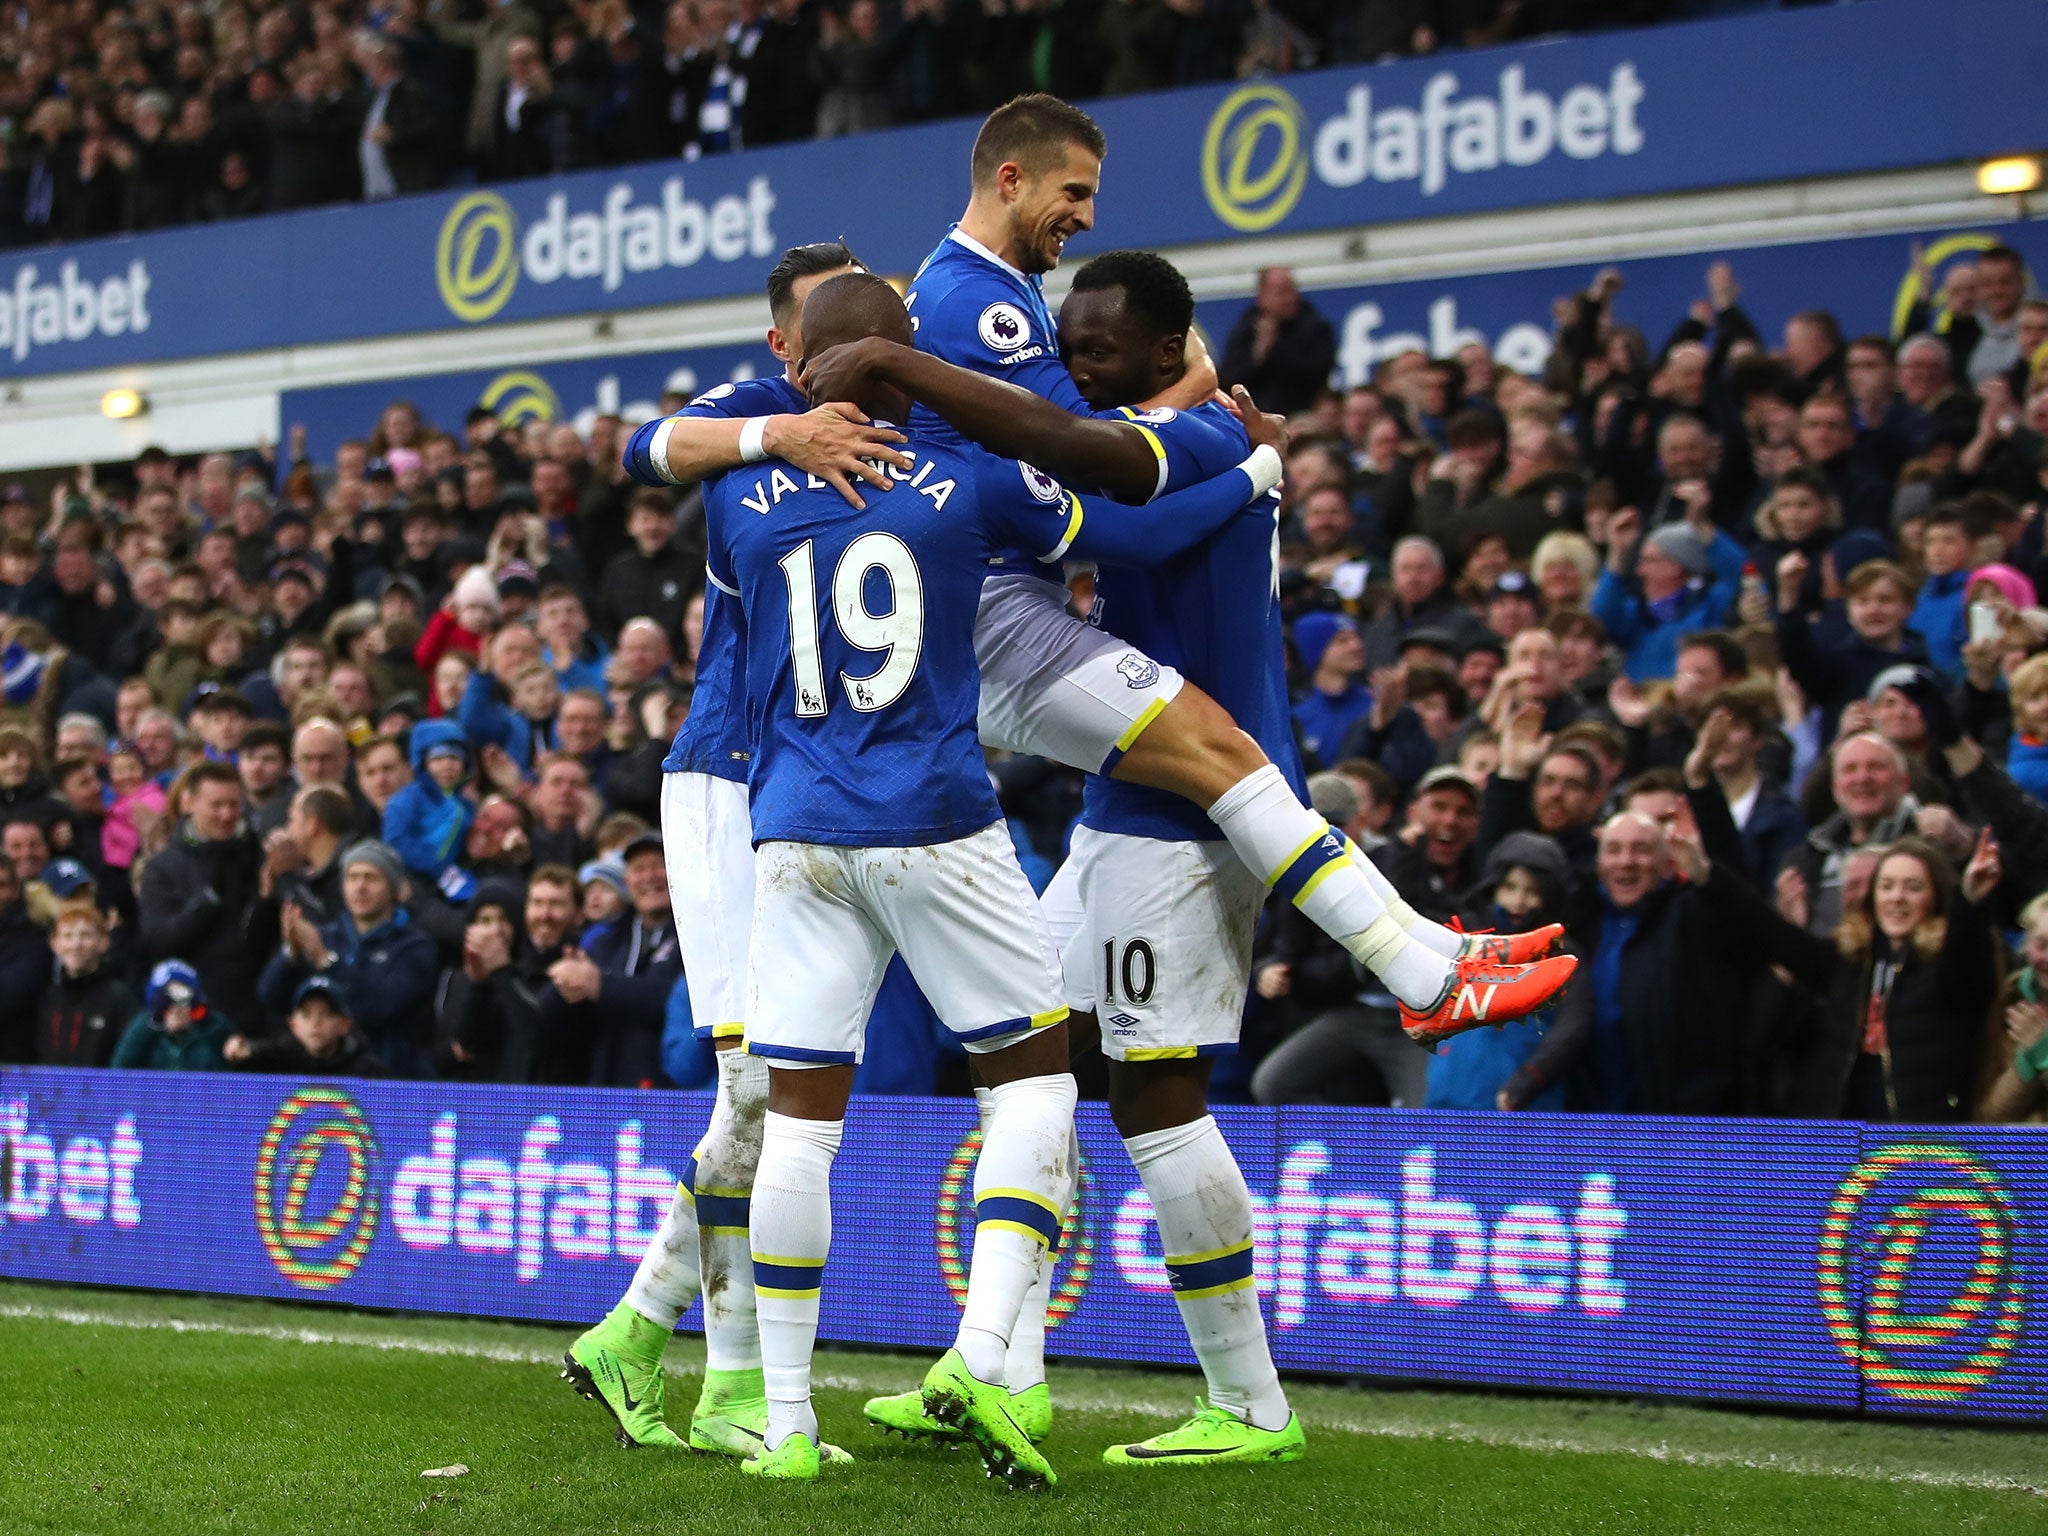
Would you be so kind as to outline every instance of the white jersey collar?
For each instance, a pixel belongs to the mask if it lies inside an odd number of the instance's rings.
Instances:
[[[956,225],[950,229],[947,238],[1014,276],[1020,281],[1030,284],[1031,279],[1020,270],[1001,258],[980,242]]]

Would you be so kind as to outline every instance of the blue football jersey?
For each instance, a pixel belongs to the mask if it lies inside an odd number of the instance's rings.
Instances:
[[[991,550],[1015,546],[1048,563],[1067,555],[1130,561],[1170,557],[1233,521],[1254,497],[1253,480],[1234,463],[1206,482],[1138,509],[1078,497],[1038,470],[913,433],[901,449],[914,463],[892,490],[853,510],[828,483],[774,460],[728,473],[706,489],[709,578],[738,602],[749,710],[759,729],[750,787],[755,841],[784,840],[857,847],[922,846],[967,837],[1000,818],[977,735],[979,676],[972,645],[979,594]],[[1270,537],[1270,516],[1249,519]]]
[[[1212,696],[1260,746],[1306,802],[1304,776],[1292,729],[1277,581],[1277,497],[1268,497],[1265,517],[1235,517],[1214,539],[1150,569],[1106,563],[1098,567],[1090,622],[1180,671],[1185,678]],[[1235,414],[1213,402],[1183,413],[1167,409],[1120,413],[1145,431],[1162,458],[1167,493],[1207,479],[1244,458],[1249,441]],[[1201,808],[1172,793],[1091,774],[1084,789],[1083,824],[1100,831],[1163,840],[1214,840],[1223,836]]]
[[[737,783],[746,783],[753,751],[753,733],[748,721],[738,633],[727,599],[715,585],[706,584],[702,631],[690,710],[661,766],[664,772],[701,772]],[[679,416],[686,418],[716,417],[738,419],[805,411],[810,407],[800,391],[781,374],[768,378],[719,385],[696,398]]]
[[[907,290],[905,299],[918,349],[957,366],[1020,386],[1080,416],[1090,413],[1060,360],[1055,323],[1044,298],[1040,278],[1019,272],[955,228],[925,260]],[[912,433],[955,445],[964,441],[959,433],[928,407],[916,405],[909,418]]]

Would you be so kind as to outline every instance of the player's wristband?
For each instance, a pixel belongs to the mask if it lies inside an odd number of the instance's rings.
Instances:
[[[660,422],[652,436],[648,449],[648,466],[658,478],[671,485],[680,483],[672,471],[668,462],[668,450],[670,438],[679,418],[671,417]]]
[[[739,449],[743,463],[751,464],[760,462],[768,457],[764,442],[769,417],[755,417],[747,420],[743,426],[739,438]]]
[[[1261,444],[1239,466],[1253,482],[1254,498],[1263,497],[1279,485],[1283,477],[1284,467],[1278,453],[1272,446]]]

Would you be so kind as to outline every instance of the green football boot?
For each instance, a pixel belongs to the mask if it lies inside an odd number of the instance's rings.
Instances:
[[[690,1428],[688,1444],[692,1451],[748,1459],[763,1450],[768,1411],[761,1369],[757,1367],[748,1370],[726,1371],[707,1370]],[[852,1463],[852,1455],[836,1445],[820,1440],[815,1448],[823,1465]]]
[[[990,1477],[1000,1477],[1012,1489],[1038,1489],[1056,1485],[1056,1474],[1017,1418],[1009,1391],[1002,1385],[982,1382],[969,1371],[957,1349],[949,1349],[927,1374],[921,1391],[924,1414],[957,1431],[973,1442]]]
[[[767,1407],[762,1372],[758,1369],[729,1371],[707,1370],[690,1425],[688,1444],[695,1451],[747,1459],[761,1450],[767,1421]]]
[[[760,1445],[741,1464],[741,1471],[750,1476],[781,1480],[817,1480],[824,1460],[818,1448],[807,1435],[797,1432],[786,1436],[780,1445],[772,1450]]]
[[[603,1404],[617,1422],[617,1441],[624,1447],[646,1446],[679,1447],[684,1443],[666,1424],[663,1411],[663,1374],[660,1362],[668,1335],[622,1302],[601,1322],[580,1336],[565,1355],[562,1378],[571,1382],[578,1394]]]
[[[921,1389],[868,1400],[864,1409],[865,1417],[887,1434],[898,1434],[911,1438],[952,1441],[964,1438],[958,1431],[928,1416],[924,1411]],[[1052,1402],[1047,1384],[1041,1383],[1010,1396],[1012,1414],[1034,1444],[1042,1444],[1049,1435],[1052,1422]]]
[[[1305,1441],[1298,1415],[1291,1414],[1286,1426],[1276,1431],[1258,1428],[1222,1409],[1203,1404],[1192,1418],[1180,1426],[1134,1444],[1114,1446],[1105,1451],[1103,1461],[1115,1467],[1182,1467],[1212,1464],[1297,1461],[1305,1454]]]

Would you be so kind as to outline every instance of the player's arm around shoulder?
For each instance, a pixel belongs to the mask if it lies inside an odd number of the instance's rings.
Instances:
[[[625,468],[637,483],[654,486],[680,486],[706,480],[756,462],[777,457],[832,485],[855,509],[866,506],[856,481],[886,492],[890,483],[884,465],[908,470],[909,462],[895,447],[905,440],[901,432],[872,422],[853,405],[837,402],[823,404],[804,412],[748,413],[748,405],[759,404],[729,385],[700,398],[680,414],[648,422],[634,432],[625,454]]]
[[[1248,455],[1221,473],[1137,507],[1080,495],[1028,465],[993,460],[978,467],[977,502],[1007,540],[1039,552],[1040,562],[1051,563],[1072,556],[1128,565],[1148,566],[1170,561],[1213,535],[1230,519],[1267,496],[1281,481],[1285,429],[1278,419],[1251,411],[1247,429],[1255,443]]]

